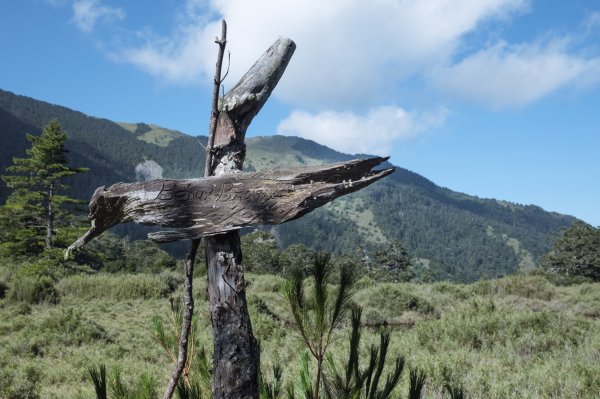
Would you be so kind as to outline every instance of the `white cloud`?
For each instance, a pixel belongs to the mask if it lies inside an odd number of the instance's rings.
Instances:
[[[567,42],[563,40],[557,40],[544,44],[533,44],[509,45],[502,42],[482,50],[463,59],[456,64],[438,68],[429,76],[435,86],[446,92],[474,102],[500,108],[510,106],[525,106],[571,83],[580,84],[584,82],[591,84],[599,80],[598,71],[600,59],[596,58],[587,59],[567,52]]]
[[[515,15],[530,11],[530,0],[376,0],[366,3],[362,0],[255,0],[187,0],[176,13],[175,27],[169,36],[157,36],[146,32],[138,45],[118,49],[111,54],[114,59],[133,64],[164,81],[177,84],[211,85],[217,50],[214,40],[220,33],[221,17],[228,21],[228,49],[231,53],[231,70],[224,88],[231,87],[278,36],[288,36],[296,42],[297,50],[274,94],[292,107],[307,110],[294,112],[277,126],[278,133],[296,135],[314,140],[345,152],[389,153],[397,141],[410,138],[439,127],[446,120],[447,112],[408,112],[400,108],[381,105],[398,103],[398,88],[412,78],[418,88],[427,87],[485,105],[499,107],[527,105],[567,85],[589,87],[599,81],[600,63],[595,59],[574,54],[572,50],[575,46],[566,39],[516,45],[502,42],[483,48],[474,47],[467,37],[488,21],[508,21]],[[586,26],[593,27],[596,23],[595,16],[586,21]]]
[[[210,45],[214,43],[214,38],[209,37],[202,31],[190,28],[189,29],[179,28],[186,31],[175,36],[183,35],[186,39],[173,41],[163,38],[147,37],[141,47],[124,49],[110,55],[113,59],[130,63],[169,83],[182,84],[195,84],[204,79],[208,85],[211,81],[209,71],[203,68],[206,59],[210,50],[214,50]],[[213,70],[216,59],[216,52],[213,58]]]
[[[587,16],[582,25],[584,30],[586,34],[590,33],[599,27],[600,27],[600,12],[593,12]]]
[[[408,112],[401,108],[389,106],[373,107],[366,115],[361,116],[348,112],[338,112],[330,111],[313,114],[302,111],[295,111],[278,125],[277,130],[278,134],[298,136],[309,139],[346,153],[362,153],[384,155],[389,155],[394,147],[394,143],[400,140],[409,140],[438,127],[444,123],[448,112],[442,108],[436,111],[424,113]]]
[[[149,38],[139,46],[123,49],[115,57],[133,64],[164,80],[186,84],[203,81],[210,85],[216,54],[215,36],[219,35],[221,15],[228,21],[228,48],[231,52],[231,72],[228,84],[232,86],[235,82],[279,35],[288,36],[298,43],[296,53],[275,94],[290,103],[306,107],[337,109],[357,108],[378,102],[388,102],[394,95],[394,86],[407,77],[419,72],[430,65],[445,61],[455,50],[461,38],[486,20],[504,17],[527,9],[529,0],[406,0],[402,1],[378,0],[366,3],[362,0],[323,1],[319,0],[259,0],[251,2],[244,0],[213,0],[208,4],[194,0],[188,0],[180,12],[183,17],[177,18],[177,27],[169,37]]]
[[[76,0],[73,4],[73,16],[72,21],[81,31],[88,33],[92,31],[96,23],[100,19],[107,19],[105,20],[117,19],[121,20],[125,18],[125,13],[122,8],[112,7],[100,4],[100,0]]]

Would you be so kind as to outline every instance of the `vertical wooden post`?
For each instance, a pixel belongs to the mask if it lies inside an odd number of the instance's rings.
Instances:
[[[208,269],[208,289],[214,341],[213,380],[213,399],[258,399],[259,395],[258,383],[259,351],[257,342],[253,335],[247,307],[243,264],[239,231],[234,231],[206,238],[206,261]],[[242,78],[219,102],[219,109],[214,136],[209,138],[214,145],[210,150],[206,171],[211,175],[241,172],[245,156],[245,134],[249,124],[262,107],[281,77],[295,49],[295,44],[289,39],[282,39],[276,41]]]

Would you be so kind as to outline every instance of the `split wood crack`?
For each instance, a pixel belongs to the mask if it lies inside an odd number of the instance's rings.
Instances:
[[[118,183],[107,188],[99,187],[91,198],[89,218],[93,226],[67,249],[67,253],[78,249],[103,232],[119,223],[134,222],[147,225],[155,225],[176,229],[150,233],[147,237],[157,242],[168,242],[214,235],[254,225],[270,225],[283,223],[297,218],[341,196],[358,190],[392,173],[394,168],[371,170],[388,159],[376,157],[362,160],[355,160],[334,164],[248,173],[238,173],[194,179],[183,179],[179,180],[163,179],[132,183]]]

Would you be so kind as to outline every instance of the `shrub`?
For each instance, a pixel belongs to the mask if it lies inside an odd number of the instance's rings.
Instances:
[[[581,276],[575,275],[569,275],[550,273],[543,269],[538,269],[532,274],[537,276],[541,276],[547,280],[552,284],[559,287],[566,287],[575,285],[579,285],[587,283],[592,283],[595,281],[588,277]]]
[[[453,296],[457,299],[464,300],[470,296],[468,292],[464,286],[455,283],[451,283],[446,281],[439,282],[433,283],[432,288],[436,291],[440,293],[444,293],[449,294]]]
[[[430,301],[415,292],[409,284],[387,284],[383,283],[360,291],[355,295],[355,301],[361,305],[365,310],[366,322],[369,324],[378,324],[400,316],[407,311],[412,311],[424,314],[431,314],[434,308]]]
[[[125,239],[121,239],[114,234],[106,233],[93,241],[81,251],[77,252],[75,256],[75,261],[80,264],[84,264],[88,265],[95,270],[101,270],[113,273],[125,271],[134,273],[138,272],[155,273],[159,273],[166,269],[171,269],[175,268],[176,264],[175,260],[165,251],[161,249],[158,245],[148,240],[140,240],[130,241]]]
[[[282,268],[280,260],[280,251],[273,235],[267,232],[257,230],[253,232],[245,235],[241,238],[242,249],[244,256],[244,266],[246,271],[262,274],[267,273],[279,273]]]
[[[550,273],[571,276],[581,276],[589,278],[595,281],[600,281],[600,230],[580,221],[578,221],[564,231],[563,236],[556,240],[551,251],[542,258],[540,262],[541,266]]]
[[[270,275],[249,275],[246,280],[247,281],[247,285],[253,293],[274,293],[279,292],[284,279],[278,276]]]
[[[0,397],[10,399],[37,399],[41,397],[39,392],[40,390],[39,382],[42,377],[42,373],[36,368],[32,366],[29,366],[23,369],[18,369],[12,368],[12,371],[7,367],[0,368]]]
[[[7,290],[8,292],[8,284],[3,281],[0,281],[0,299],[3,299],[6,295]]]
[[[182,285],[184,280],[183,276],[179,273],[168,272],[164,271],[158,275],[159,279],[168,287],[169,292],[173,292],[177,290],[178,287]]]
[[[56,340],[63,346],[79,346],[83,344],[100,340],[109,341],[108,335],[105,329],[92,320],[85,317],[81,311],[71,308],[67,308],[69,309],[52,312],[47,318],[43,320],[39,328],[41,332]]]
[[[580,344],[591,327],[589,322],[579,319],[564,316],[547,311],[523,311],[517,312],[507,309],[497,309],[492,299],[474,298],[460,309],[439,320],[431,320],[418,324],[415,328],[420,345],[435,353],[445,347],[465,347],[476,350],[484,349],[489,350],[499,347],[505,347],[509,346],[521,354],[529,356],[540,356],[564,346],[574,347]]]
[[[48,303],[53,304],[59,303],[60,295],[53,282],[49,277],[43,276],[36,277],[22,277],[15,279],[8,293],[8,300],[12,302],[22,302],[32,304]]]
[[[30,305],[27,303],[22,302],[13,307],[13,315],[16,316],[23,315],[27,315],[31,314],[32,309]]]
[[[471,286],[471,292],[478,295],[512,295],[530,299],[538,299],[547,301],[553,299],[555,294],[555,289],[546,278],[539,276],[513,276],[494,280],[485,280],[477,282]]]
[[[155,299],[167,297],[172,290],[173,286],[169,280],[158,276],[143,274],[135,274],[131,275],[125,274],[120,275],[102,274],[94,275],[76,275],[65,278],[58,282],[58,290],[64,295],[69,295],[88,300],[97,298],[101,298],[117,300],[138,299]]]

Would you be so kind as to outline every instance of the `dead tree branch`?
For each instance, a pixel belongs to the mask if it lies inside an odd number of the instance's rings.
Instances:
[[[164,395],[162,399],[171,399],[187,360],[188,344],[192,320],[194,305],[192,290],[193,272],[194,265],[198,247],[200,243],[200,239],[191,240],[191,247],[185,262],[184,290],[183,295],[183,318],[180,337],[178,356],[175,369],[170,379]]]
[[[394,169],[371,170],[388,158],[371,158],[363,160],[356,160],[335,164],[249,173],[226,174],[207,178],[174,180],[161,179],[132,183],[118,183],[108,188],[100,187],[91,199],[90,208],[91,229],[70,246],[70,250],[75,250],[114,225],[129,222],[174,228],[178,230],[150,233],[149,238],[158,242],[167,242],[215,235],[253,225],[274,225],[295,219],[343,195],[353,192],[373,183],[391,173]]]
[[[206,151],[205,171],[204,176],[206,177],[212,174],[211,168],[213,156],[213,151],[215,135],[219,113],[219,107],[218,103],[220,86],[222,81],[221,74],[223,58],[226,44],[227,26],[226,21],[222,20],[222,30],[220,39],[216,38],[215,43],[218,43],[219,48],[213,85],[213,91],[208,141]]]
[[[165,393],[162,399],[171,399],[178,380],[185,365],[187,358],[187,348],[194,307],[193,302],[192,289],[193,271],[197,249],[200,243],[200,238],[196,238],[191,241],[191,247],[185,265],[184,294],[184,309],[183,314],[182,329],[180,337],[178,362],[172,376]],[[212,162],[214,139],[219,113],[218,104],[218,99],[219,89],[222,81],[221,76],[221,71],[224,51],[226,44],[226,34],[227,28],[226,21],[223,19],[221,39],[216,38],[215,42],[219,45],[219,49],[213,86],[213,92],[208,141],[206,149],[205,172],[205,176],[210,176],[211,172],[210,166]]]

